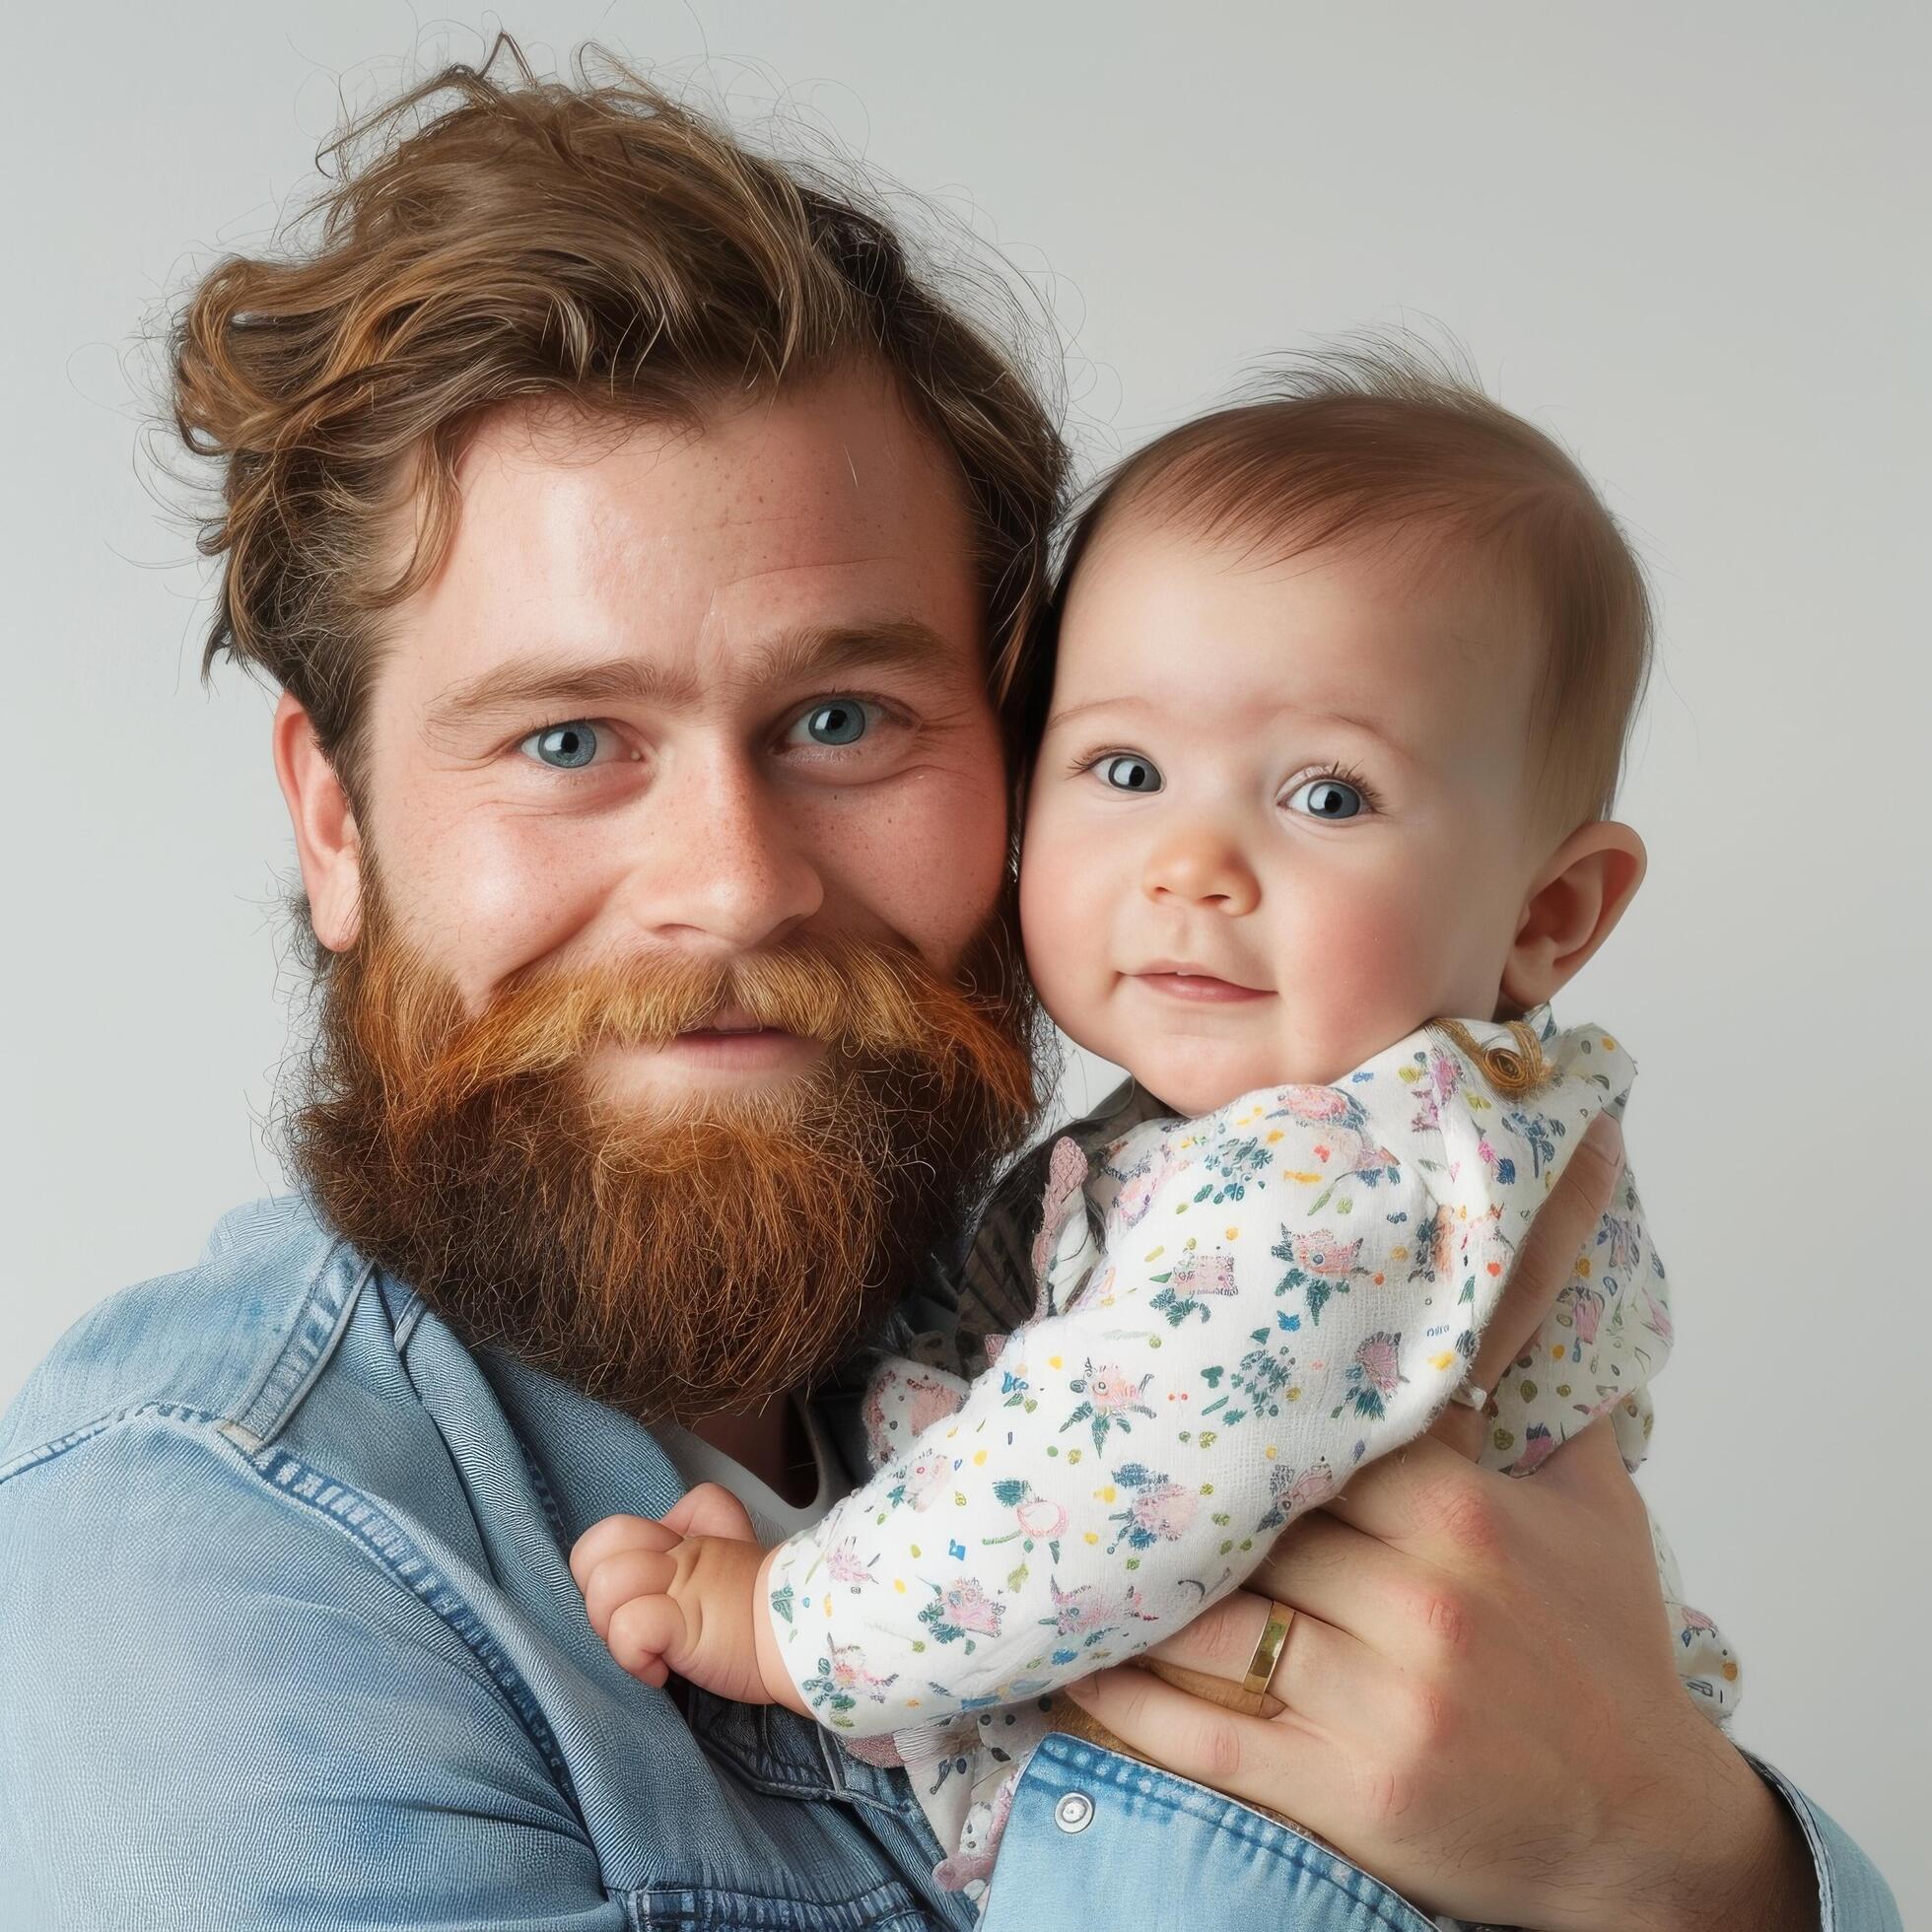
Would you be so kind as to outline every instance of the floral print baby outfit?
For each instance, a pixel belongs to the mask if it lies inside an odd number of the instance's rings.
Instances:
[[[1153,1115],[1089,1150],[1070,1136],[1052,1147],[1031,1258],[1034,1316],[987,1347],[988,1365],[971,1383],[943,1368],[892,1357],[877,1367],[862,1412],[875,1474],[815,1525],[780,1546],[768,1598],[788,1668],[814,1714],[862,1754],[908,1764],[948,1855],[940,1876],[978,1892],[1024,1756],[1048,1728],[1047,1694],[1169,1636],[1242,1582],[1286,1524],[1337,1491],[1354,1468],[1419,1435],[1461,1384],[1527,1228],[1592,1117],[1623,1113],[1635,1068],[1613,1036],[1594,1026],[1559,1032],[1542,1008],[1529,1017],[1549,1077],[1517,1098],[1490,1085],[1477,1048],[1509,1044],[1502,1027],[1422,1028],[1335,1084],[1264,1088],[1198,1120]],[[1667,1287],[1626,1170],[1618,1196],[1533,1345],[1488,1400],[1484,1465],[1527,1476],[1571,1433],[1608,1415],[1627,1467],[1639,1464],[1652,1423],[1647,1386],[1671,1347]],[[1736,1700],[1736,1663],[1707,1619],[1681,1606],[1674,1562],[1658,1541],[1686,1684],[1720,1720]]]

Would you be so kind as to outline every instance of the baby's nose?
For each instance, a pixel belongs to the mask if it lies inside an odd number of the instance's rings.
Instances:
[[[1235,916],[1253,912],[1260,901],[1260,883],[1237,840],[1206,825],[1182,829],[1161,843],[1147,861],[1142,889],[1153,901],[1176,900]]]

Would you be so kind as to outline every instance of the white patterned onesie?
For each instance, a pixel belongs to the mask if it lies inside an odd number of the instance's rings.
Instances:
[[[864,1404],[875,1476],[778,1552],[769,1601],[789,1671],[812,1711],[851,1745],[906,1762],[949,1853],[941,1877],[979,1889],[1019,1765],[1048,1725],[1046,1693],[1170,1636],[1243,1581],[1286,1523],[1339,1490],[1353,1468],[1418,1436],[1461,1384],[1532,1218],[1594,1115],[1622,1115],[1634,1067],[1601,1028],[1558,1031],[1542,1009],[1530,1017],[1552,1071],[1534,1092],[1506,1098],[1447,1032],[1422,1028],[1336,1084],[1269,1087],[1196,1120],[1147,1119],[1088,1157],[1070,1138],[1054,1146],[1033,1262],[1036,1315],[998,1344],[975,1381],[900,1359],[882,1364]],[[1627,1467],[1641,1461],[1652,1418],[1646,1387],[1671,1346],[1667,1289],[1626,1172],[1619,1196],[1532,1346],[1491,1396],[1484,1465],[1527,1476],[1570,1433],[1608,1414]],[[1680,1607],[1675,1567],[1658,1542],[1686,1684],[1719,1719],[1736,1699],[1736,1665],[1707,1619]],[[1470,1022],[1477,1044],[1508,1044],[1504,1028]]]

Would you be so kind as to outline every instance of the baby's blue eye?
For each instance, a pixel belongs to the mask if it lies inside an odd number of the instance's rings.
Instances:
[[[1288,801],[1289,809],[1302,811],[1312,817],[1323,820],[1346,820],[1366,810],[1366,801],[1357,787],[1333,777],[1314,780],[1300,787]]]
[[[1157,768],[1149,761],[1136,754],[1122,754],[1106,758],[1101,763],[1100,772],[1104,782],[1112,788],[1131,793],[1154,793],[1163,789],[1163,780]]]
[[[845,746],[858,742],[867,731],[869,724],[866,706],[859,700],[841,698],[829,701],[814,708],[799,721],[799,725],[810,742],[831,746]]]
[[[534,758],[556,769],[575,770],[589,765],[595,758],[599,745],[598,732],[587,721],[571,721],[533,733],[521,741],[518,748]]]

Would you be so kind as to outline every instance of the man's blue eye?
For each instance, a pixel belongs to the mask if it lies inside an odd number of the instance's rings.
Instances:
[[[1103,780],[1109,787],[1131,793],[1154,793],[1163,789],[1163,780],[1157,768],[1149,761],[1136,754],[1120,754],[1103,759],[1100,769]]]
[[[594,760],[599,744],[598,733],[593,725],[584,721],[573,721],[534,732],[519,743],[519,749],[554,768],[572,770],[586,766]]]
[[[1308,783],[1297,790],[1288,802],[1290,809],[1299,809],[1314,818],[1333,821],[1351,818],[1366,810],[1366,801],[1357,787],[1334,778],[1322,778]]]
[[[856,742],[866,732],[868,723],[865,707],[857,700],[840,699],[823,704],[809,713],[803,721],[805,732],[813,742],[842,747]]]

